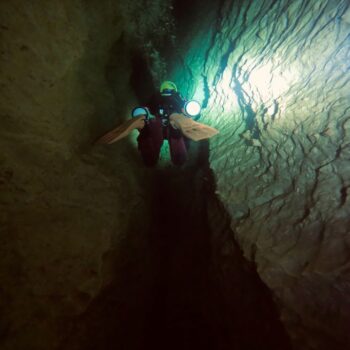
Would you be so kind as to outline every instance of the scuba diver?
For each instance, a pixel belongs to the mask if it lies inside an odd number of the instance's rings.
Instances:
[[[187,159],[187,154],[190,140],[198,141],[209,138],[217,134],[217,130],[192,119],[198,119],[201,109],[199,102],[193,100],[187,101],[181,97],[174,82],[168,81],[164,81],[160,87],[160,91],[153,95],[145,107],[136,107],[132,112],[132,119],[102,136],[96,143],[111,144],[127,136],[133,129],[139,129],[138,143],[138,147],[145,165],[151,167],[157,164],[164,140],[168,141],[169,145],[171,160],[174,165],[181,166]]]

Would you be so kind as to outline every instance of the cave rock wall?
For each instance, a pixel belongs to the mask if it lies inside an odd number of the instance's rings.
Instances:
[[[163,27],[157,24],[167,8],[165,2],[154,1],[148,6],[149,1],[130,3],[126,1],[33,1],[13,0],[0,3],[0,116],[1,120],[0,139],[0,349],[57,349],[88,306],[105,287],[109,285],[119,271],[129,271],[139,258],[144,267],[143,279],[147,279],[147,250],[142,233],[149,217],[149,179],[143,167],[136,149],[129,139],[108,147],[92,145],[97,137],[127,118],[136,101],[131,84],[133,73],[134,52],[145,50],[141,43],[148,42],[147,37]],[[139,277],[138,291],[128,290],[141,305],[145,304],[142,293],[143,277]],[[122,294],[120,304],[126,298]]]
[[[349,198],[350,178],[350,70],[350,10],[348,1],[254,1],[223,1],[215,5],[196,8],[198,17],[192,19],[194,26],[179,46],[180,56],[174,63],[173,77],[187,94],[200,100],[205,108],[202,120],[219,129],[221,133],[210,141],[210,163],[217,181],[217,193],[231,216],[235,237],[247,258],[255,262],[260,276],[273,292],[281,310],[281,316],[297,348],[314,349],[345,348],[350,342],[348,332],[350,309],[349,258],[350,202]]]

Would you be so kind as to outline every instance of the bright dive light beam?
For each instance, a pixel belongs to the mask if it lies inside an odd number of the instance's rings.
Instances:
[[[226,112],[229,112],[238,107],[238,102],[237,95],[236,95],[233,89],[232,76],[232,71],[230,68],[226,68],[224,72],[221,80],[218,84],[217,86],[217,90],[222,98],[221,102]]]
[[[184,108],[186,113],[186,114],[192,117],[197,116],[201,111],[201,106],[198,101],[192,100],[187,102],[186,103]]]
[[[278,69],[273,69],[272,62],[265,63],[266,64],[254,69],[250,74],[249,81],[252,87],[257,90],[262,100],[267,101],[276,98],[285,93],[288,89],[292,79],[292,75],[287,71],[283,71],[283,72]]]

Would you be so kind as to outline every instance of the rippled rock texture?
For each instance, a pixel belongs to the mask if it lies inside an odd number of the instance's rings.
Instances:
[[[198,18],[193,18],[194,25],[181,47],[182,62],[177,64],[172,77],[206,106],[203,120],[220,129],[221,134],[211,141],[210,163],[215,172],[218,194],[231,216],[236,238],[248,259],[255,261],[260,276],[273,292],[281,310],[283,320],[297,348],[316,349],[342,349],[349,346],[350,302],[350,189],[350,10],[348,1],[223,1],[214,8],[197,7]]]

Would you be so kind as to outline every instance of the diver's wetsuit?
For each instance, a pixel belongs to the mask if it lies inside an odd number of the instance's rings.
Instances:
[[[187,160],[187,150],[190,140],[183,136],[180,131],[172,127],[169,121],[169,116],[173,113],[182,113],[181,109],[183,108],[186,101],[182,99],[180,95],[175,92],[168,96],[163,96],[159,93],[154,95],[150,100],[147,105],[150,111],[156,118],[149,120],[141,131],[138,137],[138,148],[141,153],[143,159],[146,166],[154,166],[158,161],[161,147],[165,138],[169,143],[171,159],[174,165],[181,165]]]

